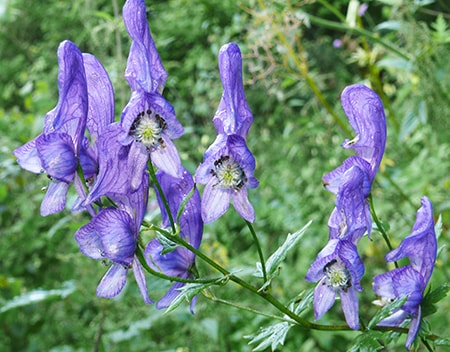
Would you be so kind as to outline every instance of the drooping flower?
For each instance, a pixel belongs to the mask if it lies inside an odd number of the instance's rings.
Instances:
[[[405,303],[389,317],[382,320],[378,325],[385,326],[398,326],[408,318],[411,318],[409,330],[406,342],[406,348],[409,350],[417,335],[420,326],[421,316],[421,304],[424,291],[430,279],[435,264],[437,252],[437,243],[433,218],[433,211],[431,201],[426,197],[422,197],[422,207],[417,211],[416,220],[410,235],[403,239],[398,248],[388,253],[385,258],[389,262],[397,261],[405,257],[409,258],[410,264],[405,266],[374,277],[373,286],[374,292],[381,297],[380,303],[389,302],[395,299],[407,296],[408,297]]]
[[[230,200],[241,217],[252,223],[255,218],[254,209],[248,199],[247,189],[258,187],[258,182],[254,176],[255,164],[255,159],[246,144],[245,138],[253,120],[253,116],[248,106],[245,96],[242,79],[242,60],[239,47],[234,43],[229,43],[221,47],[219,54],[219,64],[220,74],[224,91],[217,111],[213,119],[218,135],[215,141],[205,152],[203,161],[199,166],[195,175],[196,183],[206,184],[202,199],[202,218],[206,224],[214,221],[226,212],[229,206]]]
[[[100,282],[97,288],[97,297],[112,298],[119,294],[125,285],[128,271],[132,269],[144,301],[148,304],[153,303],[148,296],[144,271],[135,253],[136,251],[140,227],[145,214],[148,197],[148,176],[144,175],[140,188],[131,194],[117,194],[113,199],[118,208],[111,207],[101,210],[90,222],[79,229],[75,234],[75,238],[82,253],[90,258],[103,261],[111,266]]]
[[[202,184],[206,184],[203,194],[201,207],[203,222],[209,223],[214,221],[226,212],[229,206],[231,200],[233,203],[234,207],[241,217],[250,222],[255,221],[255,216],[253,207],[248,199],[247,188],[254,188],[258,186],[258,181],[254,176],[255,164],[255,160],[252,154],[246,145],[244,138],[238,135],[229,135],[219,134],[214,142],[205,153],[203,163],[200,164],[196,172],[195,177],[196,182]]]
[[[195,257],[194,253],[183,247],[178,247],[174,250],[165,254],[161,254],[164,248],[158,239],[154,239],[146,246],[145,255],[149,266],[158,271],[170,276],[193,280],[194,276],[192,271],[195,264]],[[203,223],[200,212],[201,204],[199,192],[196,189],[187,202],[179,218],[180,236],[195,248],[198,249],[202,238],[203,228]],[[156,177],[167,200],[172,215],[175,217],[183,201],[193,189],[194,185],[192,177],[188,171],[184,169],[182,178],[176,178],[161,171],[157,172]],[[157,303],[156,307],[160,309],[168,307],[170,304],[180,293],[179,289],[186,285],[181,282],[176,282],[162,298]],[[156,189],[159,205],[161,210],[163,227],[170,228],[170,220],[161,197]],[[191,302],[191,311],[192,313],[196,301],[194,297]]]
[[[355,244],[347,240],[331,239],[328,243],[317,256],[316,260],[311,265],[306,275],[306,280],[312,282],[318,282],[314,294],[314,299],[313,303],[316,320],[320,319],[333,305],[337,294],[339,294],[346,321],[350,328],[359,330],[358,299],[356,291],[362,291],[360,284],[360,280],[364,273],[364,268],[362,260],[358,254]]]
[[[128,0],[125,4],[123,10],[123,16],[126,28],[132,40],[125,76],[132,90],[131,98],[122,113],[121,121],[122,133],[120,137],[121,144],[131,145],[130,152],[134,160],[148,160],[149,155],[152,161],[158,168],[175,177],[181,177],[181,161],[177,150],[172,140],[181,136],[184,132],[182,125],[178,122],[172,105],[161,95],[167,76],[152,38],[147,22],[145,2],[141,0]],[[140,175],[133,182],[132,186],[135,190],[139,185]]]
[[[76,45],[69,41],[63,41],[58,47],[58,61],[59,65],[58,82],[59,99],[55,108],[46,115],[42,134],[14,151],[20,166],[33,173],[46,173],[51,181],[41,206],[41,215],[45,216],[64,210],[67,192],[70,184],[77,178],[77,169],[81,155],[80,151],[82,146],[88,110],[88,99],[86,79],[82,54]]]
[[[223,87],[223,94],[218,108],[213,120],[215,126],[218,134],[237,134],[245,138],[253,121],[253,116],[246,100],[243,84],[242,75],[242,59],[240,50],[237,44],[233,43],[229,43],[222,46],[219,52],[219,67],[221,79]]]
[[[348,239],[355,244],[367,232],[370,234],[372,223],[369,206],[367,200],[367,194],[370,189],[370,181],[366,173],[359,167],[354,165],[341,175],[338,184],[337,194],[335,204],[336,205],[329,219],[328,225],[330,229],[330,239]]]
[[[347,149],[355,149],[357,156],[350,156],[338,167],[323,177],[323,183],[325,188],[336,195],[336,206],[329,221],[331,238],[345,236],[343,230],[356,230],[349,227],[349,223],[353,221],[353,225],[358,227],[358,235],[352,232],[354,243],[367,231],[369,237],[372,229],[369,205],[367,199],[371,190],[371,186],[383,156],[386,140],[386,122],[382,103],[377,94],[366,86],[355,84],[345,88],[341,95],[342,106],[356,134],[355,138],[351,140],[345,140],[342,146]]]
[[[363,85],[356,84],[348,86],[344,89],[341,95],[341,100],[342,106],[356,135],[355,139],[349,140],[347,138],[341,146],[346,149],[354,149],[357,156],[370,163],[370,179],[373,180],[381,162],[384,153],[386,140],[386,119],[382,102],[378,95],[371,89]]]

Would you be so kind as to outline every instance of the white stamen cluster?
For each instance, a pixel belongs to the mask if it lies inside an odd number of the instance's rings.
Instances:
[[[336,259],[334,259],[325,266],[323,270],[326,276],[325,283],[331,288],[335,290],[341,289],[345,292],[347,292],[348,288],[351,287],[351,276],[348,270],[343,262]]]
[[[214,162],[214,169],[211,169],[211,174],[217,178],[217,183],[214,185],[227,189],[232,189],[238,191],[242,188],[247,180],[245,173],[242,168],[234,159],[227,155],[222,156]]]
[[[158,114],[149,109],[144,112],[139,113],[133,123],[130,130],[130,134],[134,137],[136,141],[141,143],[148,148],[152,147],[156,148],[160,146],[164,148],[164,141],[162,137],[162,133],[166,127],[166,123],[164,119]]]

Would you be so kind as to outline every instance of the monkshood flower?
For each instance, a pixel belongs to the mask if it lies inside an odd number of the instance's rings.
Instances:
[[[51,181],[41,206],[40,213],[44,216],[58,212],[64,209],[66,202],[66,197],[69,186],[78,176],[77,171],[84,135],[88,110],[88,99],[86,79],[82,54],[76,45],[69,41],[63,41],[58,47],[58,62],[59,66],[58,81],[59,100],[55,108],[46,115],[42,134],[14,151],[20,166],[25,169],[34,173],[41,173],[46,172]],[[75,186],[82,187],[81,182],[76,182]]]
[[[360,167],[354,165],[347,170],[340,178],[338,184],[337,195],[335,203],[335,207],[329,219],[328,224],[330,231],[330,239],[347,239],[356,244],[361,237],[367,232],[370,234],[372,223],[369,205],[366,198],[370,189],[370,181],[367,173]]]
[[[252,206],[248,199],[247,189],[257,187],[259,183],[254,176],[255,164],[255,159],[247,146],[244,138],[238,135],[231,135],[219,134],[214,142],[205,153],[203,163],[200,164],[196,172],[195,177],[196,182],[200,184],[206,184],[203,194],[201,208],[202,218],[205,223],[209,223],[214,221],[226,212],[229,206],[231,200],[236,210],[241,217],[250,222],[255,221],[255,214]]]
[[[144,271],[135,253],[139,235],[139,231],[146,209],[148,198],[148,178],[146,174],[139,189],[130,194],[119,194],[113,199],[118,208],[111,207],[103,209],[86,225],[80,228],[75,234],[75,238],[78,243],[80,251],[85,255],[93,259],[100,260],[111,266],[100,282],[97,288],[97,297],[112,298],[118,295],[125,285],[128,271],[132,269],[145,303],[153,303],[148,296]]]
[[[337,195],[335,209],[330,220],[331,237],[343,237],[343,230],[349,229],[349,222],[360,225],[365,222],[368,235],[370,236],[371,228],[370,210],[367,200],[371,190],[371,185],[378,169],[384,152],[386,140],[386,121],[382,103],[377,94],[366,86],[355,84],[345,88],[341,95],[342,106],[356,134],[355,138],[351,140],[345,140],[342,146],[347,149],[351,148],[356,150],[356,156],[352,156],[346,159],[340,166],[323,177],[323,184],[327,190]],[[354,242],[362,236],[365,231],[360,231],[359,235],[352,234]],[[350,179],[356,177],[354,181]],[[349,215],[353,213],[353,218]]]
[[[131,99],[123,110],[121,120],[122,132],[120,140],[123,145],[131,145],[130,153],[133,159],[139,160],[151,158],[152,163],[165,172],[175,177],[181,177],[182,170],[179,154],[172,140],[181,136],[184,132],[182,125],[178,122],[172,105],[161,95],[167,76],[152,38],[147,21],[145,2],[141,0],[128,0],[125,4],[123,10],[124,23],[132,40],[125,76],[132,90]],[[135,190],[138,185],[135,181],[132,186]]]
[[[223,87],[223,94],[218,108],[213,120],[215,126],[218,134],[237,134],[245,138],[253,121],[253,115],[247,103],[244,90],[242,76],[242,59],[240,50],[237,44],[233,43],[229,43],[222,46],[219,52],[219,65],[220,75]]]
[[[374,277],[373,286],[374,292],[382,298],[375,303],[382,304],[387,303],[401,297],[408,297],[405,303],[389,317],[382,320],[378,325],[385,326],[398,326],[404,322],[407,318],[411,318],[409,330],[406,342],[406,348],[409,349],[416,338],[420,326],[421,316],[421,309],[420,305],[422,301],[424,291],[430,279],[436,261],[437,249],[437,241],[434,226],[432,205],[430,201],[427,197],[422,197],[422,207],[417,211],[416,220],[410,235],[403,239],[398,248],[388,253],[385,257],[388,262],[397,261],[408,256],[410,264],[405,266]]]
[[[314,299],[313,304],[314,308],[315,318],[317,320],[333,306],[337,294],[339,294],[345,318],[349,327],[356,330],[359,329],[358,299],[356,291],[362,291],[360,284],[360,280],[364,273],[364,267],[361,259],[357,252],[355,244],[347,240],[330,239],[328,243],[317,256],[316,259],[310,267],[306,275],[306,280],[312,282],[318,282],[314,294]]]
[[[183,247],[178,247],[174,250],[165,254],[161,254],[163,246],[157,238],[148,243],[145,251],[145,255],[148,265],[155,270],[170,276],[186,279],[193,279],[194,277],[192,270],[195,264],[195,257],[194,253]],[[180,232],[180,236],[187,242],[197,249],[199,248],[203,232],[203,223],[200,212],[201,206],[201,202],[199,193],[196,189],[187,202],[179,220]],[[155,174],[167,201],[171,212],[174,217],[177,213],[181,204],[194,186],[194,182],[191,175],[187,170],[183,169],[183,176],[179,179],[160,171]],[[157,302],[156,306],[159,310],[168,307],[171,303],[180,293],[179,289],[186,284],[177,281],[162,298]],[[155,190],[157,195],[162,217],[162,226],[166,228],[170,228],[170,220],[162,200],[157,190]],[[195,296],[191,301],[190,309],[192,313],[196,302]]]

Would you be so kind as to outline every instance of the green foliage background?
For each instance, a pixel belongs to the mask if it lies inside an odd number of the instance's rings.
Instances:
[[[249,192],[257,214],[255,227],[266,255],[273,253],[289,234],[296,231],[312,218],[313,223],[295,250],[290,252],[273,287],[273,293],[285,303],[315,286],[304,281],[306,270],[328,238],[327,220],[333,208],[334,197],[322,189],[320,178],[350,155],[338,146],[348,134],[337,121],[347,121],[340,107],[339,94],[346,85],[359,82],[370,84],[384,100],[388,121],[388,138],[385,156],[372,191],[378,215],[387,226],[395,247],[410,232],[422,195],[427,195],[434,204],[436,218],[441,213],[444,227],[439,240],[439,256],[431,283],[432,289],[449,282],[448,246],[450,217],[449,105],[450,99],[450,8],[445,1],[368,0],[369,9],[353,28],[345,22],[348,1],[169,0],[147,2],[150,27],[169,77],[164,94],[173,105],[187,133],[176,142],[186,167],[194,172],[205,150],[215,137],[211,121],[222,92],[216,56],[222,44],[235,40],[243,51],[246,94],[255,118],[247,141],[257,160],[258,189]],[[271,320],[199,297],[194,317],[186,305],[167,315],[143,303],[132,276],[122,295],[112,301],[95,297],[96,286],[106,268],[80,254],[72,234],[90,219],[84,214],[63,213],[44,218],[38,215],[46,178],[20,170],[11,152],[41,132],[44,115],[57,103],[57,45],[66,38],[73,41],[84,51],[93,53],[103,62],[115,86],[117,117],[130,94],[123,75],[130,42],[120,16],[123,1],[91,0],[68,2],[56,0],[8,0],[0,4],[0,305],[0,351],[251,351],[245,336],[257,333],[260,326],[270,325]],[[231,210],[219,222],[206,226],[202,250],[224,265],[240,272],[250,280],[258,257],[247,228]],[[360,295],[361,319],[366,322],[378,309],[370,303],[376,298],[371,289],[372,276],[388,270],[383,258],[388,250],[375,230],[372,241],[362,239],[360,251],[365,261],[364,292]],[[346,351],[358,333],[328,333],[291,329],[285,343],[284,351]],[[275,311],[232,284],[212,290],[217,297],[270,313]],[[448,336],[450,301],[444,298],[425,328],[442,337]],[[154,300],[163,295],[169,284],[150,277],[149,291]],[[344,320],[338,303],[320,322],[341,324]],[[388,345],[388,351],[403,351],[403,338]],[[311,80],[335,115],[329,112],[312,89]],[[213,272],[200,262],[199,270],[205,277]],[[337,49],[332,44],[337,38],[343,44]],[[397,52],[383,43],[391,43]]]

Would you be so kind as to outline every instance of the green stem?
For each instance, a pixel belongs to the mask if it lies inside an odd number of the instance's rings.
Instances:
[[[186,279],[179,277],[177,277],[166,275],[161,272],[157,271],[153,269],[147,264],[143,250],[138,246],[135,253],[142,267],[152,275],[168,281],[172,281],[186,283],[199,283],[206,284],[211,283],[218,282],[224,278],[204,279]]]
[[[176,228],[174,220],[166,197],[156,177],[155,171],[152,163],[150,157],[148,163],[148,168],[152,182],[154,183],[163,202],[164,203],[164,207],[168,215],[171,226],[172,232],[174,235],[176,232]]]
[[[375,207],[374,207],[372,194],[369,195],[370,212],[373,219],[376,224],[378,229],[382,235],[383,238],[387,245],[389,250],[392,251],[393,248],[390,242],[389,237],[386,232],[383,225],[379,219],[375,211]],[[397,269],[399,267],[397,262],[395,261],[394,263]]]
[[[238,309],[243,310],[259,315],[267,317],[273,319],[282,321],[291,322],[291,320],[286,318],[267,313],[259,311],[249,307],[240,305],[236,303],[225,300],[218,298],[209,292],[206,295],[204,292],[204,297],[211,300],[211,301],[230,306]]]
[[[261,246],[260,245],[258,238],[254,230],[252,223],[246,221],[246,223],[252,235],[254,242],[257,247],[257,249],[261,265],[261,267],[263,275],[264,282],[267,282],[268,280],[266,269],[265,261]]]

